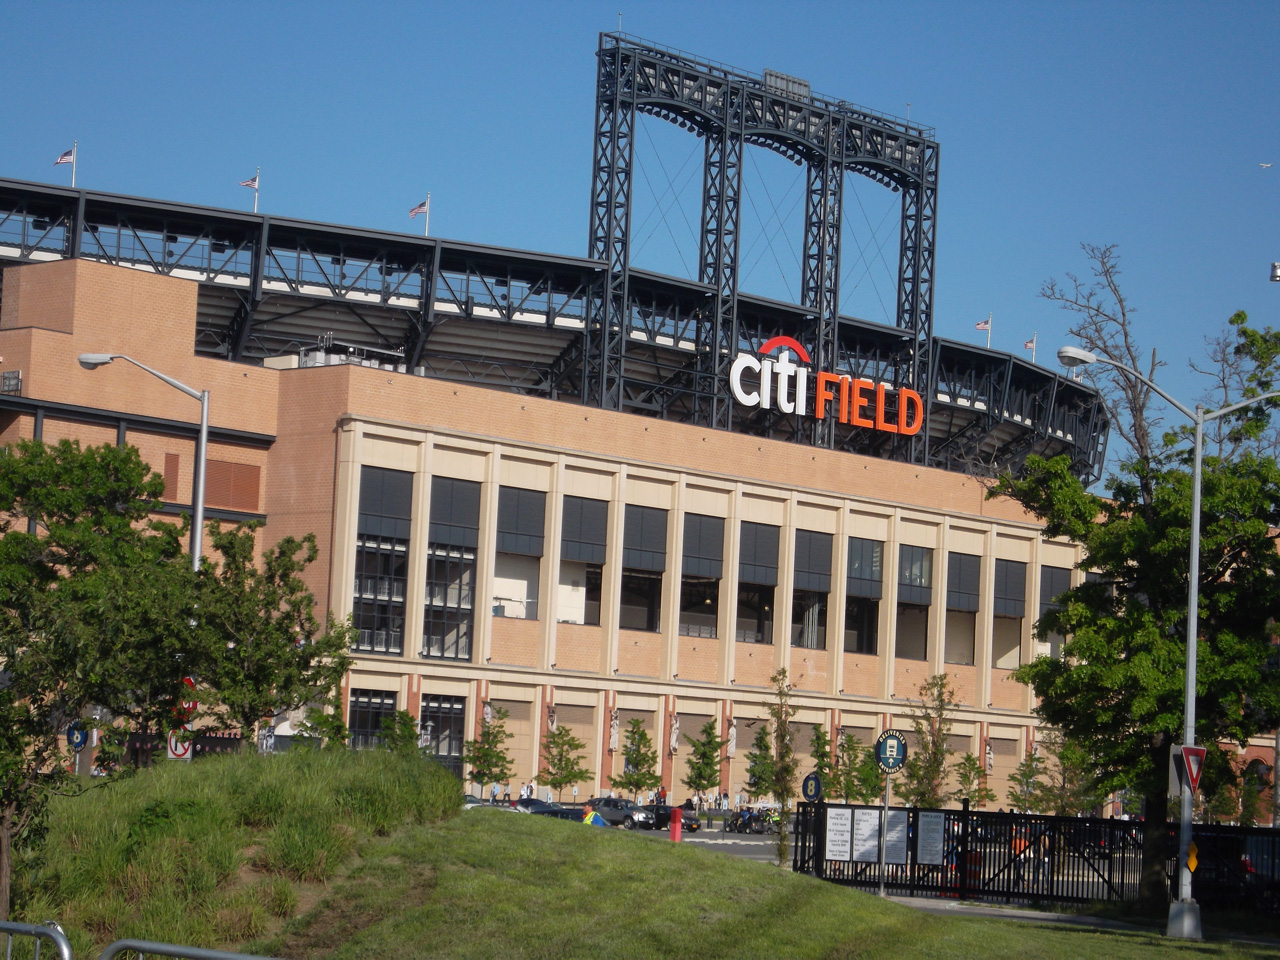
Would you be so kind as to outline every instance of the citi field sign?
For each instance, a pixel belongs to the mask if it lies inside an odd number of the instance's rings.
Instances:
[[[918,393],[909,389],[819,370],[814,373],[814,396],[811,410],[808,392],[811,360],[805,348],[792,337],[776,336],[761,345],[757,355],[739,353],[730,368],[730,387],[735,400],[744,406],[778,410],[783,413],[795,413],[821,420],[830,415],[836,417],[840,423],[908,436],[918,433],[923,423],[923,403]],[[804,363],[799,365],[791,359],[792,352]],[[887,402],[892,397],[897,403]],[[769,356],[780,350],[776,357]]]

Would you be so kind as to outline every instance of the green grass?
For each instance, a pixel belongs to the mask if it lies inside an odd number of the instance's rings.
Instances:
[[[1274,958],[1275,948],[1226,943],[1176,944],[1154,934],[1118,933],[929,915],[864,894],[697,847],[678,846],[652,836],[587,828],[560,821],[477,809],[440,825],[370,841],[361,849],[359,866],[337,882],[326,899],[279,934],[250,945],[251,950],[301,960],[395,957],[426,958],[620,958],[1020,958],[1068,958],[1072,960],[1187,957]]]
[[[91,789],[81,796],[58,798],[52,808],[46,847],[15,865],[15,918],[33,923],[56,917],[68,931],[77,956],[87,955],[116,938],[133,937],[209,947],[235,944],[266,935],[296,913],[307,886],[326,882],[348,867],[358,844],[404,826],[433,822],[457,811],[463,793],[456,779],[436,765],[383,752],[301,751],[270,757],[252,755],[211,757],[191,764],[161,762],[129,779]]]
[[[20,920],[59,919],[68,930],[78,957],[91,957],[112,938],[131,937],[240,949],[298,960],[381,958],[650,958],[833,958],[1065,958],[1069,960],[1201,957],[1275,958],[1275,947],[1225,943],[1182,944],[1148,933],[1119,933],[926,914],[868,895],[699,847],[671,844],[659,835],[587,828],[574,823],[484,809],[449,818],[462,799],[458,781],[423,761],[381,753],[298,753],[281,756],[211,758],[191,765],[165,762],[128,781],[57,803],[42,864],[28,863],[17,881]]]

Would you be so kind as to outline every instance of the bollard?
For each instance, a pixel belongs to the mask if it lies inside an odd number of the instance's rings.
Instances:
[[[683,812],[682,808],[674,807],[671,810],[671,817],[669,825],[670,838],[672,842],[681,842],[682,837],[683,819]]]

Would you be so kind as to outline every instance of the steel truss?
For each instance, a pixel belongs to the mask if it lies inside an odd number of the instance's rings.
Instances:
[[[599,41],[589,256],[608,263],[604,294],[596,303],[589,326],[595,339],[588,352],[590,403],[616,409],[626,365],[631,190],[636,114],[645,112],[706,138],[698,279],[714,291],[699,343],[698,393],[693,421],[721,429],[735,421],[726,376],[740,342],[738,267],[742,150],[745,143],[770,149],[807,169],[801,300],[810,313],[803,337],[819,369],[832,369],[840,359],[839,275],[843,182],[846,172],[867,177],[902,194],[896,325],[908,334],[913,348],[909,362],[894,364],[894,386],[920,387],[927,373],[933,318],[933,285],[939,149],[930,129],[812,94],[802,82],[767,74],[763,79],[622,34],[602,34]],[[812,442],[833,447],[837,430],[831,420],[817,423]],[[927,439],[906,446],[901,454],[922,463],[928,459]]]

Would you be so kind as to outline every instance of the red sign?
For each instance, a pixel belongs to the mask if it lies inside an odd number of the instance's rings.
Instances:
[[[170,731],[167,742],[167,755],[169,759],[190,760],[192,753],[192,743],[190,739],[184,740],[181,735],[181,731]]]
[[[1197,791],[1199,780],[1201,775],[1206,754],[1206,748],[1201,747],[1182,745],[1181,751],[1187,778],[1193,793]]]

